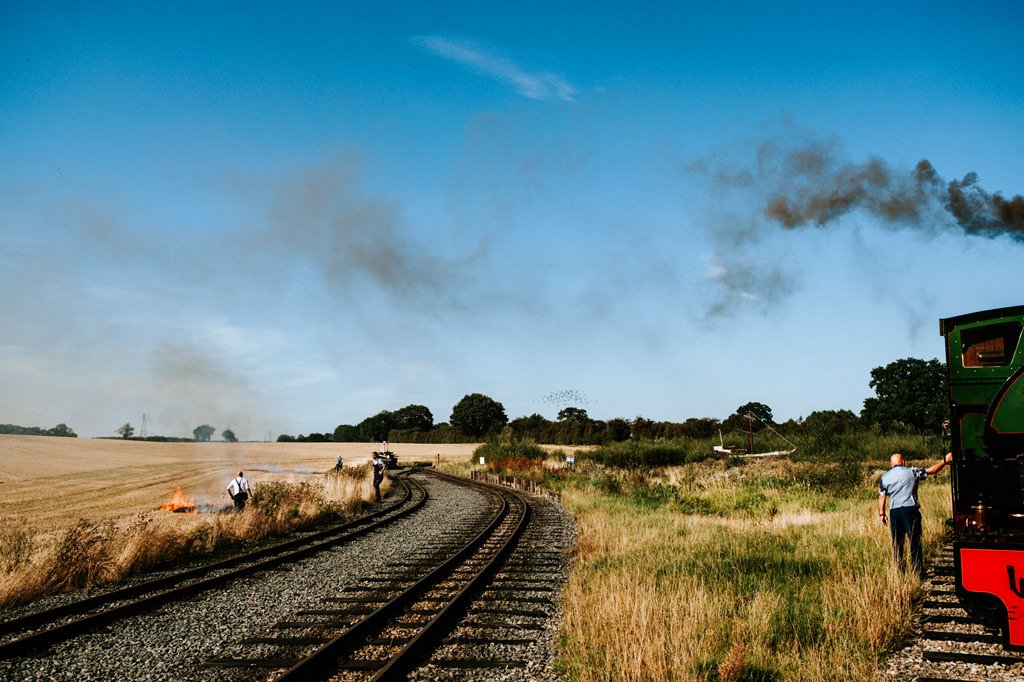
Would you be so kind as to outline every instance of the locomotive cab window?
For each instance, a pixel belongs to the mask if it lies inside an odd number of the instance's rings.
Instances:
[[[968,368],[975,367],[1007,366],[1012,360],[1021,336],[1022,327],[1020,322],[1012,322],[963,330],[961,335],[963,366]]]

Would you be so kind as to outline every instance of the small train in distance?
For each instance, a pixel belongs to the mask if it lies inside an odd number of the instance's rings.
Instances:
[[[1024,651],[1024,342],[1024,305],[960,315],[940,320],[940,333],[945,339],[948,379],[952,460],[953,546],[956,591],[965,609],[991,627],[1000,629],[1004,648]]]

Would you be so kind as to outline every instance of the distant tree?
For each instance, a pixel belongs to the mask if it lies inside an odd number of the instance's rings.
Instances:
[[[434,419],[432,413],[426,406],[411,404],[394,412],[393,414],[395,425],[393,428],[423,431],[433,428],[434,424]]]
[[[581,408],[569,406],[559,411],[557,417],[558,421],[572,421],[578,424],[585,425],[590,421],[586,410]]]
[[[277,442],[295,442],[296,438],[291,435],[282,433],[276,438]]]
[[[362,421],[357,427],[361,441],[368,442],[381,441],[386,440],[390,431],[395,428],[396,422],[394,413],[384,410],[377,414]]]
[[[233,443],[238,441],[235,433],[230,429],[226,429],[222,431],[221,436],[224,441]]]
[[[745,432],[749,429],[755,432],[767,426],[774,425],[772,410],[769,406],[758,402],[750,402],[737,408],[736,412],[725,420],[722,425],[724,430],[731,431],[737,430]]]
[[[631,438],[635,440],[654,440],[657,435],[655,421],[638,416],[631,422]]]
[[[622,442],[629,439],[632,431],[630,422],[621,418],[613,418],[606,421],[605,430],[607,440],[614,442]]]
[[[533,413],[532,415],[519,417],[510,421],[509,425],[517,435],[524,434],[531,434],[544,431],[552,426],[552,422],[547,419],[538,413]]]
[[[76,438],[77,434],[69,427],[64,423],[60,423],[48,431],[50,435],[55,436]]]
[[[872,370],[870,385],[877,395],[865,399],[861,416],[863,420],[887,428],[902,423],[919,432],[940,432],[944,421],[949,415],[946,367],[936,359],[926,361],[914,358],[905,358]]]
[[[333,432],[333,442],[356,442],[360,441],[359,432],[358,428],[353,425],[338,425]]]
[[[124,439],[129,439],[134,433],[134,427],[129,423],[125,423],[115,431]]]
[[[718,419],[705,417],[703,418],[687,418],[680,426],[679,433],[684,437],[698,439],[710,438],[716,436],[721,425]]]
[[[530,440],[540,443],[551,443],[553,436],[555,423],[536,413],[526,416],[519,417],[508,422],[508,426],[512,433],[514,439],[519,441]]]
[[[803,420],[802,429],[807,432],[833,434],[844,433],[854,429],[858,426],[859,422],[858,416],[850,410],[843,409],[841,410],[827,410],[813,411]]]
[[[475,393],[466,395],[454,406],[450,419],[451,425],[466,436],[477,438],[481,437],[493,431],[499,430],[509,422],[502,404],[483,394]]]
[[[193,431],[194,439],[197,441],[208,442],[215,432],[215,427],[205,424],[195,428]]]
[[[592,419],[588,419],[588,421],[583,428],[583,438],[580,444],[595,445],[607,442],[607,425],[604,421]]]

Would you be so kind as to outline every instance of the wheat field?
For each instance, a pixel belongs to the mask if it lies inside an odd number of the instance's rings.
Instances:
[[[231,504],[225,489],[229,480],[241,469],[252,482],[320,480],[323,473],[333,468],[340,453],[347,466],[367,463],[375,443],[345,443],[207,442],[163,443],[143,441],[0,435],[0,523],[27,523],[37,529],[65,528],[80,519],[96,521],[148,514],[170,499],[178,488],[198,504],[223,505]],[[477,444],[407,444],[395,443],[389,448],[399,456],[399,462],[468,460]]]

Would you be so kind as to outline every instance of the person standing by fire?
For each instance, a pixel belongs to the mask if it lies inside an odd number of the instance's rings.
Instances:
[[[373,470],[373,485],[375,492],[375,499],[378,504],[381,500],[380,486],[383,480],[386,467],[386,463],[382,456],[377,452],[373,452],[371,458],[371,463]]]
[[[251,494],[251,487],[249,481],[244,475],[242,471],[239,471],[237,476],[233,478],[227,487],[227,491],[234,503],[235,511],[239,512],[243,511],[247,500]]]

